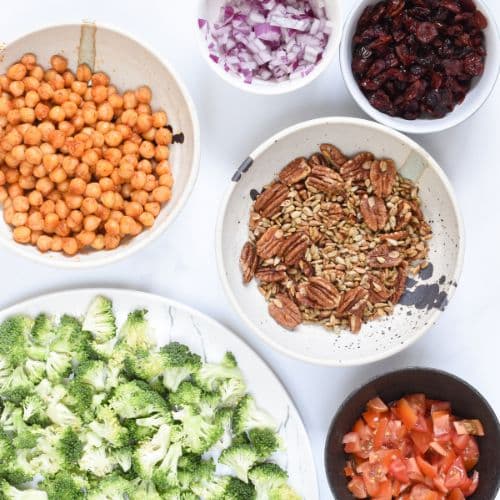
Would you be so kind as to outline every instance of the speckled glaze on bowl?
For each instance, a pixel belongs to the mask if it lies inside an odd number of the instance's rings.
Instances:
[[[336,117],[313,120],[296,125],[277,134],[258,147],[243,163],[233,176],[233,183],[222,204],[218,222],[216,239],[219,273],[226,292],[234,308],[255,333],[275,349],[292,357],[315,364],[343,366],[364,364],[382,359],[401,351],[417,340],[434,324],[454,293],[462,269],[464,235],[462,223],[457,204],[447,177],[432,157],[416,143],[400,133],[370,121],[351,118]],[[415,279],[409,279],[407,290],[392,316],[365,324],[358,335],[345,331],[338,333],[331,332],[318,325],[302,325],[292,332],[282,328],[268,315],[267,304],[254,282],[243,286],[239,262],[240,250],[247,239],[249,213],[253,196],[274,178],[287,163],[298,156],[308,156],[319,149],[319,145],[325,142],[333,143],[349,155],[365,150],[371,151],[378,157],[388,157],[394,159],[401,174],[413,180],[419,186],[424,215],[433,228],[434,236],[430,242],[430,266]]]
[[[145,84],[151,87],[153,94],[152,107],[164,109],[167,113],[176,139],[170,150],[170,159],[174,180],[171,200],[161,211],[153,227],[126,241],[115,250],[83,252],[72,257],[53,252],[42,254],[33,246],[21,245],[13,241],[11,229],[0,215],[0,244],[25,257],[43,264],[72,269],[88,268],[111,263],[131,255],[161,235],[177,216],[190,194],[196,180],[199,166],[199,125],[195,107],[185,87],[170,65],[151,50],[128,35],[114,29],[90,23],[51,26],[28,34],[8,44],[0,53],[0,74],[4,73],[9,66],[27,52],[35,53],[40,64],[48,68],[51,55],[59,53],[68,58],[69,68],[74,71],[80,62],[86,63],[96,71],[104,71],[110,76],[112,83],[122,92]]]
[[[349,395],[340,407],[332,421],[326,440],[325,451],[325,468],[330,487],[336,500],[352,500],[354,496],[347,490],[347,481],[343,473],[346,456],[343,451],[342,438],[352,427],[363,411],[368,400],[378,395],[386,402],[390,402],[412,393],[424,393],[430,398],[450,401],[454,414],[462,418],[478,418],[482,423],[485,430],[485,437],[479,438],[480,459],[475,469],[479,471],[479,487],[475,494],[469,497],[470,500],[494,500],[500,488],[500,424],[494,411],[481,394],[468,383],[452,374],[429,368],[410,368],[381,375],[373,379]]]

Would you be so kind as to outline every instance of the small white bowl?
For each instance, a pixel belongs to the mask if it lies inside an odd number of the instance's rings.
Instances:
[[[408,347],[430,329],[454,293],[461,272],[464,248],[464,234],[462,221],[452,188],[445,174],[435,161],[421,146],[402,134],[372,121],[352,118],[336,117],[318,119],[298,124],[282,131],[269,139],[252,152],[233,176],[233,183],[222,204],[217,227],[216,242],[218,268],[224,288],[234,308],[251,329],[273,348],[292,357],[315,364],[337,366],[360,365],[386,358]],[[258,290],[255,280],[247,285],[243,284],[239,261],[241,249],[248,238],[248,223],[253,191],[263,189],[290,160],[300,156],[310,156],[324,142],[336,144],[347,156],[362,151],[371,151],[375,156],[392,158],[403,176],[412,180],[419,186],[423,212],[432,227],[434,235],[430,241],[429,266],[418,278],[408,282],[406,302],[416,303],[416,306],[397,305],[392,316],[365,324],[357,335],[347,331],[331,332],[319,325],[300,325],[295,331],[288,331],[277,324],[268,314],[268,304]]]
[[[0,74],[4,73],[9,66],[27,52],[35,53],[40,64],[47,68],[52,54],[61,54],[68,58],[70,69],[75,70],[79,62],[91,62],[95,58],[94,71],[103,71],[109,75],[113,84],[122,92],[145,84],[151,88],[153,93],[152,107],[164,109],[175,134],[183,132],[184,144],[174,144],[171,148],[170,160],[174,179],[174,186],[170,202],[163,207],[152,228],[144,231],[138,236],[130,239],[114,250],[84,252],[72,257],[52,252],[41,254],[36,247],[18,244],[12,239],[12,230],[4,221],[0,211],[0,244],[21,255],[37,262],[63,268],[86,268],[112,263],[133,254],[161,235],[177,216],[190,194],[196,180],[199,166],[200,144],[198,119],[194,105],[184,85],[169,64],[148,48],[128,35],[113,29],[99,25],[83,23],[52,26],[28,34],[8,44],[3,51],[0,61]]]
[[[223,67],[211,59],[206,40],[198,26],[198,19],[205,19],[211,22],[217,19],[220,8],[228,0],[198,0],[197,17],[194,24],[201,52],[209,67],[226,82],[241,90],[260,95],[276,95],[285,94],[303,88],[317,78],[329,65],[337,53],[342,34],[343,16],[341,0],[325,0],[325,6],[326,14],[333,24],[333,29],[321,60],[307,76],[300,78],[280,82],[266,81],[255,79],[248,85],[239,75],[225,71]]]
[[[494,17],[485,3],[481,0],[475,0],[478,9],[484,14],[488,21],[488,26],[485,30],[485,44],[487,51],[484,74],[473,81],[472,86],[462,103],[456,106],[453,111],[442,118],[408,120],[384,114],[373,107],[360,89],[355,79],[351,68],[352,54],[352,41],[358,21],[362,13],[367,6],[377,3],[378,0],[362,0],[357,2],[345,21],[340,48],[340,64],[345,83],[352,96],[359,106],[373,119],[385,125],[404,132],[414,134],[434,133],[448,129],[464,121],[475,113],[485,102],[493,90],[500,70],[500,43],[499,32]]]

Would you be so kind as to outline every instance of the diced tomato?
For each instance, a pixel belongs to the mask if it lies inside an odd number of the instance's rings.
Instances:
[[[388,407],[383,401],[380,397],[376,397],[367,402],[367,409],[368,409],[375,412],[382,413],[386,412],[390,409]]]
[[[380,413],[373,411],[367,411],[362,414],[363,418],[368,425],[374,430],[377,426],[379,422],[380,418]]]
[[[456,488],[452,490],[448,497],[448,500],[465,500],[464,494],[462,492],[459,488]]]
[[[429,444],[429,448],[430,448],[436,453],[440,455],[445,457],[448,455],[448,451],[440,444],[435,441],[433,441]]]
[[[450,416],[448,412],[444,411],[436,411],[432,414],[433,432],[435,437],[439,438],[446,435],[449,435],[451,429],[450,424]]]
[[[368,497],[363,479],[359,476],[355,476],[348,484],[348,488],[355,498],[360,499],[364,499]]]
[[[460,435],[456,434],[452,439],[453,445],[457,450],[463,450],[466,448],[470,438],[469,437],[468,435]]]
[[[474,494],[478,487],[479,478],[479,474],[478,471],[474,471],[472,477],[468,479],[468,482],[466,486],[461,488],[463,492],[466,497],[470,496]]]
[[[357,420],[353,428],[353,432],[357,432],[358,434],[362,432],[365,426],[365,424],[364,422],[361,418]]]
[[[454,488],[463,486],[468,479],[465,467],[463,461],[461,457],[457,457],[456,459],[448,470],[446,474],[445,485],[449,490]]]
[[[382,464],[378,463],[380,462],[370,463],[366,462],[361,468],[366,490],[369,496],[377,496],[379,492],[381,483],[386,480],[386,475]]]
[[[424,475],[424,476],[428,477],[432,479],[436,477],[438,473],[438,469],[436,465],[432,465],[420,456],[417,455],[416,459],[417,463],[418,466],[420,470]]]
[[[429,446],[432,440],[432,435],[428,432],[422,432],[414,430],[410,434],[412,440],[416,447],[420,453],[425,454],[429,448]]]
[[[406,459],[406,465],[409,478],[413,481],[422,482],[424,481],[424,477],[422,473],[419,468],[415,458],[411,457]]]
[[[386,418],[381,418],[379,422],[375,433],[374,440],[374,449],[376,450],[378,449],[384,444],[386,433],[388,423],[388,419]]]
[[[344,473],[346,477],[353,477],[354,475],[354,470],[351,461],[347,461],[345,466],[344,469]]]
[[[392,461],[389,467],[389,474],[398,481],[402,483],[409,483],[409,478],[406,463],[402,459],[398,458],[398,459]]]
[[[427,407],[429,408],[431,413],[433,413],[439,411],[443,411],[450,412],[451,410],[451,406],[450,402],[433,400],[427,400]]]
[[[439,500],[439,496],[438,493],[421,484],[416,484],[412,489],[409,496],[409,500]]]
[[[471,470],[475,467],[478,462],[479,458],[479,450],[475,437],[469,436],[468,442],[466,446],[463,450],[461,454],[463,460],[467,471]]]
[[[433,479],[433,483],[435,488],[440,492],[444,494],[447,494],[449,490],[448,489],[445,485],[445,480],[444,476],[440,475]]]
[[[377,495],[373,500],[391,500],[392,498],[392,486],[390,481],[386,480],[387,481],[381,482],[379,487],[379,491]]]
[[[399,416],[403,422],[404,425],[408,431],[412,430],[417,421],[417,415],[406,399],[403,398],[398,401],[397,405],[397,409]]]
[[[347,453],[357,453],[361,451],[360,437],[357,432],[350,432],[345,435],[342,442],[344,445],[344,451]]]
[[[464,420],[452,422],[456,431],[460,436],[465,434],[479,436],[484,436],[484,430],[482,425],[480,421],[476,419],[469,420]]]
[[[418,415],[417,421],[413,429],[413,430],[423,432],[429,432],[431,429],[428,425],[426,418],[422,415]]]
[[[425,394],[417,393],[404,397],[410,405],[418,415],[424,415],[426,411],[426,398]]]

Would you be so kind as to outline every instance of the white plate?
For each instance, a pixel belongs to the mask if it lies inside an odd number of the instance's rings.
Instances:
[[[315,500],[319,498],[315,468],[308,436],[298,412],[285,389],[276,376],[260,357],[236,335],[212,319],[191,308],[171,300],[156,295],[135,291],[115,289],[83,289],[44,295],[18,304],[0,312],[0,322],[13,314],[24,313],[34,316],[42,311],[51,314],[66,313],[77,316],[84,314],[91,299],[97,295],[104,295],[112,300],[118,324],[122,324],[131,310],[138,308],[147,308],[148,318],[160,345],[173,341],[177,341],[186,344],[208,362],[218,362],[227,350],[234,354],[245,377],[249,392],[255,397],[257,404],[275,418],[280,426],[280,431],[287,448],[280,463],[289,473],[289,483],[307,500]]]
[[[452,188],[445,174],[433,158],[419,145],[402,134],[382,125],[366,120],[342,117],[327,117],[300,123],[278,133],[253,151],[233,176],[233,182],[221,206],[216,237],[218,269],[226,292],[236,310],[254,332],[274,348],[292,357],[315,364],[341,366],[366,364],[388,357],[408,347],[432,327],[453,295],[461,273],[464,248],[463,225]],[[414,181],[419,188],[423,211],[433,230],[433,237],[429,243],[429,259],[431,264],[420,277],[408,282],[407,294],[402,298],[409,306],[397,305],[392,315],[379,320],[366,323],[357,335],[345,331],[334,333],[319,325],[301,325],[293,331],[285,330],[268,315],[268,304],[259,292],[255,279],[246,287],[242,282],[239,260],[241,249],[248,238],[248,223],[253,194],[271,181],[288,162],[299,156],[309,156],[319,149],[320,143],[335,143],[347,156],[362,151],[370,151],[377,157],[393,158],[401,175]]]

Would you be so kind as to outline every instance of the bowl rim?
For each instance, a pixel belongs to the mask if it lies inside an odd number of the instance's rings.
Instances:
[[[352,25],[358,20],[358,13],[367,5],[375,0],[360,0],[350,11],[345,20],[342,32],[342,37],[339,47],[339,61],[344,82],[352,98],[361,109],[374,120],[385,125],[406,133],[415,134],[428,134],[445,131],[458,125],[467,120],[482,108],[494,90],[500,74],[500,54],[496,55],[497,67],[491,70],[490,82],[489,86],[484,88],[476,99],[476,103],[466,111],[462,111],[462,103],[458,105],[449,113],[440,119],[427,119],[406,120],[388,115],[375,109],[360,90],[351,70],[351,55],[347,49],[350,42],[348,35]],[[492,31],[492,39],[497,48],[497,53],[500,52],[500,31],[494,15],[488,5],[482,0],[474,0],[487,19]],[[478,78],[483,78],[484,74]]]
[[[79,23],[73,22],[44,25],[27,33],[23,34],[8,42],[3,50],[8,50],[9,46],[20,41],[29,36],[35,36],[42,32],[58,28],[69,28],[80,27],[84,25],[91,25],[99,29],[115,33],[134,42],[152,55],[170,73],[177,84],[186,104],[193,126],[193,159],[191,163],[191,172],[186,185],[175,207],[170,211],[167,219],[158,225],[157,234],[150,234],[141,241],[136,241],[130,246],[123,248],[119,255],[113,255],[114,250],[98,251],[104,254],[89,261],[73,260],[69,257],[51,259],[48,254],[32,253],[23,245],[11,240],[0,239],[0,245],[29,260],[56,268],[69,269],[86,269],[99,267],[120,261],[139,251],[161,236],[176,219],[190,196],[197,181],[200,165],[200,124],[195,104],[184,82],[168,60],[162,56],[146,42],[141,41],[119,28],[107,23],[83,21]]]
[[[336,493],[327,467],[328,461],[328,446],[331,440],[336,422],[341,413],[354,396],[365,387],[384,377],[393,377],[397,378],[398,375],[405,372],[413,372],[430,373],[439,376],[443,376],[456,381],[474,393],[493,417],[497,427],[500,429],[500,423],[495,411],[487,400],[478,389],[477,389],[470,383],[457,375],[447,371],[432,367],[410,366],[403,368],[387,371],[371,377],[363,383],[358,385],[355,389],[351,390],[338,407],[331,420],[325,438],[323,452],[323,462],[324,470],[328,485],[332,494]],[[496,492],[498,492],[500,485],[500,477],[497,478]]]
[[[249,93],[257,95],[284,95],[303,88],[311,83],[323,73],[330,65],[335,57],[338,53],[343,34],[344,21],[343,23],[344,12],[343,3],[339,0],[326,0],[335,3],[339,16],[339,21],[337,29],[334,35],[332,33],[324,50],[322,58],[308,75],[292,80],[287,80],[283,82],[275,82],[270,85],[259,85],[247,84],[230,72],[226,72],[219,64],[214,62],[209,56],[207,44],[198,27],[198,21],[202,4],[207,0],[197,0],[195,26],[198,45],[203,58],[210,68],[222,79],[234,87]]]
[[[328,366],[358,366],[368,364],[388,358],[411,346],[434,326],[441,314],[441,310],[435,309],[431,315],[427,326],[422,326],[403,344],[399,343],[389,350],[346,361],[339,361],[335,359],[318,359],[297,352],[274,341],[250,319],[236,298],[228,279],[224,262],[222,245],[224,220],[226,215],[228,204],[237,186],[237,182],[232,182],[222,199],[217,219],[215,241],[218,273],[225,293],[234,310],[247,326],[262,340],[276,351],[289,357],[315,365]],[[319,118],[298,123],[282,130],[263,142],[247,157],[253,161],[265,151],[283,138],[291,134],[314,126],[334,124],[345,124],[358,126],[376,130],[387,134],[410,147],[422,156],[440,179],[451,201],[453,211],[456,217],[458,229],[458,247],[457,262],[451,280],[455,283],[459,282],[463,267],[465,248],[465,232],[463,218],[452,186],[445,173],[433,157],[421,146],[412,139],[402,133],[384,125],[366,119],[340,116]],[[452,286],[449,291],[449,301],[453,297],[457,287]]]

